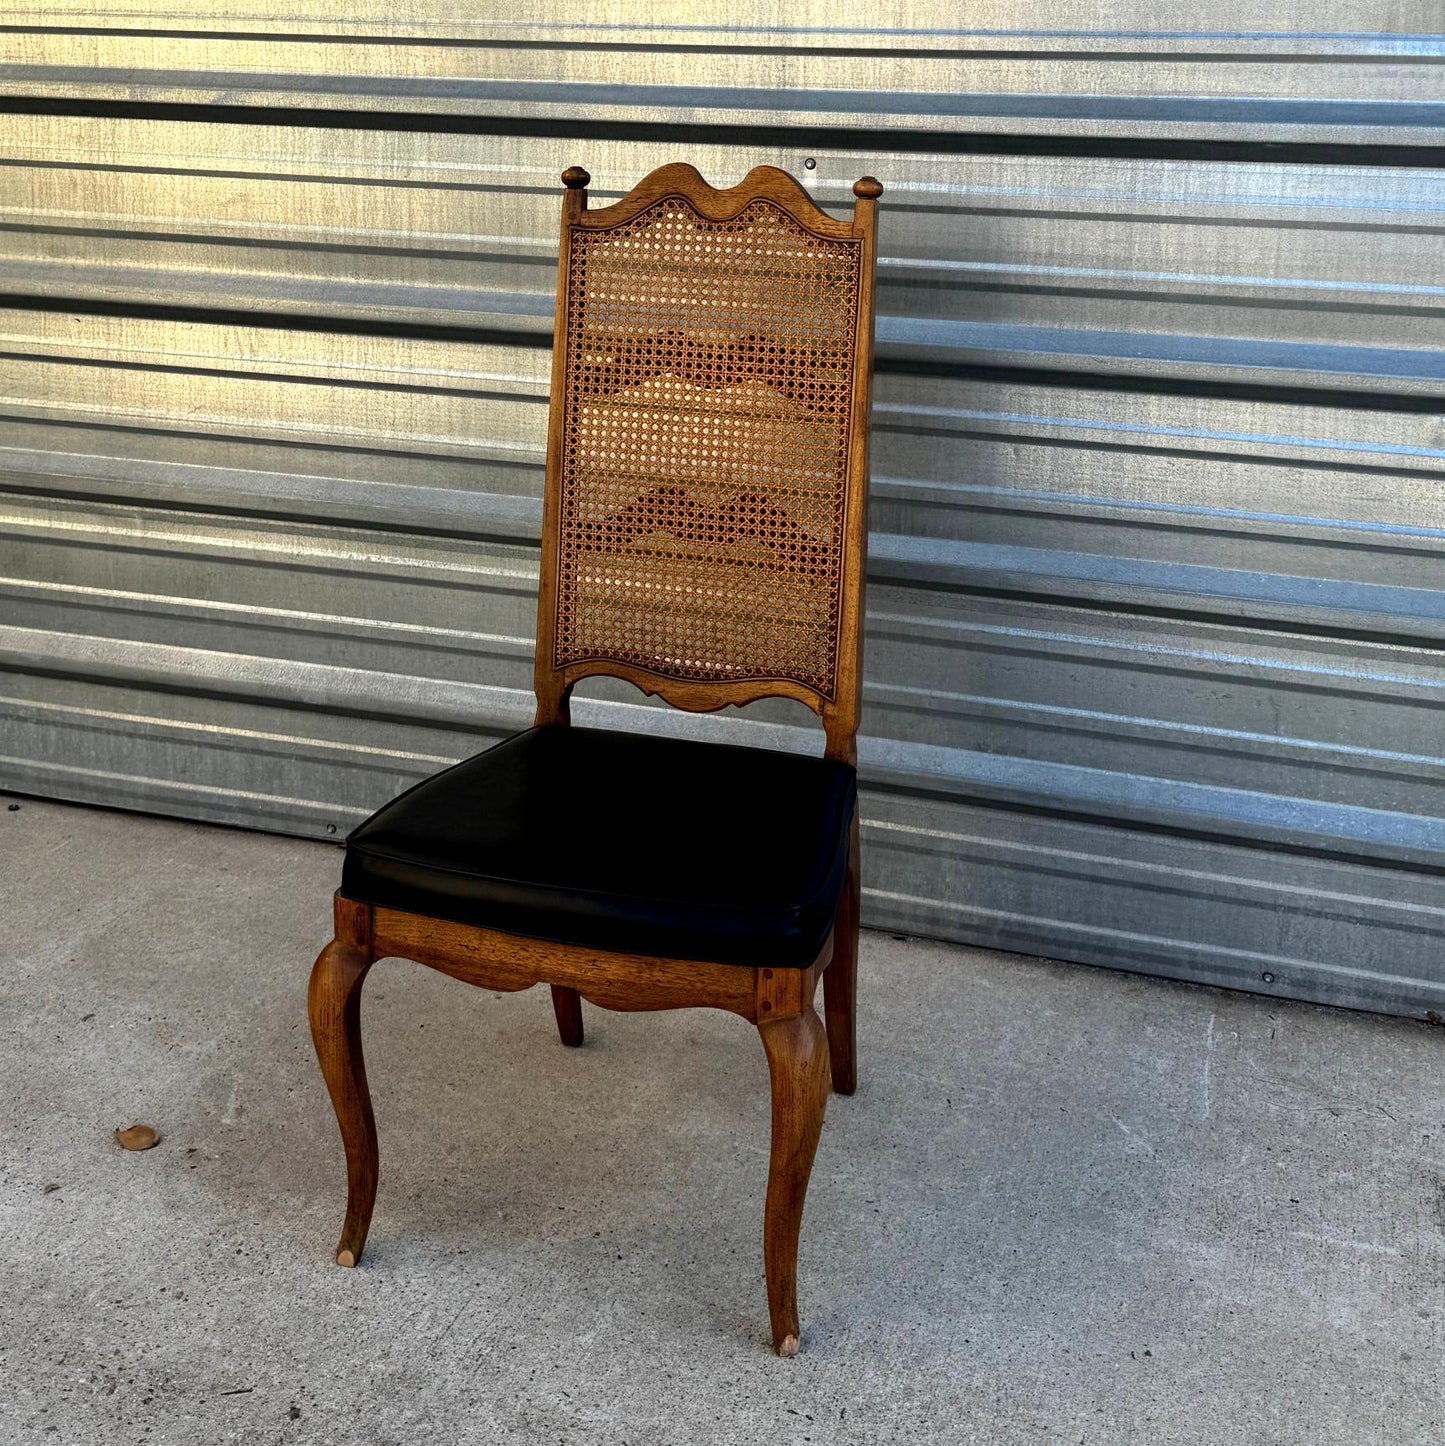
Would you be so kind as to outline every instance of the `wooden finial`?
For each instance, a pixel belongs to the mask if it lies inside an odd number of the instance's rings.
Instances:
[[[570,190],[584,189],[589,185],[591,178],[590,174],[583,168],[579,166],[570,166],[561,175],[561,179],[565,187]]]
[[[854,196],[860,199],[876,199],[882,195],[883,188],[880,182],[871,176],[865,176],[856,181],[852,188]]]

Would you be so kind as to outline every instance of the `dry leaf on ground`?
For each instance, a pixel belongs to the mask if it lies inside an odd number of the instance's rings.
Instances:
[[[140,1151],[149,1149],[158,1143],[160,1136],[155,1129],[147,1125],[137,1123],[123,1129],[117,1129],[114,1134],[115,1141],[128,1151]]]

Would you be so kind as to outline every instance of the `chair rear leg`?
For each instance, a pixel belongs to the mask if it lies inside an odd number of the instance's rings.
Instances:
[[[858,818],[856,812],[851,826],[848,870],[834,928],[833,956],[823,975],[824,1001],[833,1090],[841,1095],[852,1095],[856,1087],[856,979],[859,938],[861,885]]]
[[[577,990],[565,986],[551,985],[551,994],[555,1016],[562,1044],[569,1047],[580,1047],[584,1040],[584,1032],[581,997]]]
[[[313,967],[307,998],[313,1041],[342,1134],[347,1165],[348,1199],[345,1221],[335,1257],[338,1264],[349,1268],[360,1262],[374,1207],[378,1175],[377,1135],[363,1058],[360,1023],[361,988],[371,963],[369,952],[339,937],[323,948]]]
[[[829,1059],[826,1033],[809,1000],[799,1014],[758,1025],[769,1064],[772,1105],[771,1151],[764,1224],[764,1258],[774,1350],[785,1357],[797,1354],[800,1336],[796,1296],[797,1253],[804,1200],[823,1120],[829,1086]]]

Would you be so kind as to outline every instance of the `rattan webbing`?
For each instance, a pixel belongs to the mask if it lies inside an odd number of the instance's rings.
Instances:
[[[556,667],[605,658],[685,681],[790,679],[831,700],[835,689],[850,416],[862,243],[815,236],[772,201],[754,200],[731,221],[705,220],[682,197],[668,197],[614,229],[571,228],[555,657]]]

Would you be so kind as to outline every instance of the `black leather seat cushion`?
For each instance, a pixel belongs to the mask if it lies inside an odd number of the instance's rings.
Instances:
[[[849,826],[856,799],[856,772],[840,762],[753,749],[574,727],[550,727],[527,731],[412,788],[355,830],[348,840],[341,893],[359,902],[536,938],[628,953],[758,966],[806,966],[817,956],[832,925],[845,877]]]

